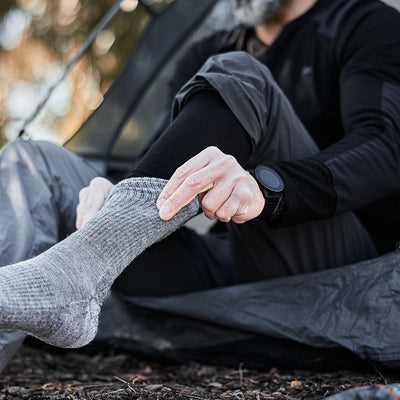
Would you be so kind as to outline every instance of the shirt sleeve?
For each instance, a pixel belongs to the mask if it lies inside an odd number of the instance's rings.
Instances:
[[[400,190],[400,14],[393,9],[385,7],[367,15],[360,21],[347,21],[347,29],[343,27],[336,44],[336,54],[340,72],[339,78],[341,111],[345,135],[343,139],[312,157],[304,160],[272,163],[271,166],[281,174],[286,184],[285,197],[286,210],[279,221],[279,225],[287,225],[330,216],[359,208],[396,193]]]

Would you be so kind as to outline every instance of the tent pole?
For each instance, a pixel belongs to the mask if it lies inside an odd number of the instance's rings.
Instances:
[[[39,103],[33,112],[24,122],[18,134],[18,138],[27,139],[29,136],[26,131],[28,127],[41,111],[54,91],[65,78],[74,64],[81,58],[99,34],[114,17],[120,9],[121,3],[125,0],[117,0],[116,2],[103,17],[98,23],[89,35],[81,47],[64,68],[60,76],[48,90],[45,96]]]

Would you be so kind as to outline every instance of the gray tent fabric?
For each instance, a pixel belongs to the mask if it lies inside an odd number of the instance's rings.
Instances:
[[[221,26],[220,15],[227,21],[229,14],[225,6],[230,0],[205,0],[201,2],[194,0],[175,0],[160,12],[155,12],[150,17],[152,21],[144,32],[129,58],[123,70],[108,91],[102,104],[88,119],[78,131],[64,146],[76,154],[84,155],[97,161],[91,163],[100,173],[104,174],[112,146],[116,141],[116,137],[121,134],[124,126],[151,88],[152,80],[158,79],[159,75],[163,75],[163,68],[171,69],[168,62],[185,45],[202,31],[202,36]],[[5,332],[0,330],[0,373],[23,341],[24,335],[20,333]],[[141,146],[135,140],[131,140],[128,147],[125,139],[122,147],[129,152],[131,158],[141,151]],[[163,88],[157,87],[157,98],[165,98],[160,89],[165,90],[168,75],[163,78]],[[151,135],[150,128],[131,137],[144,136],[143,140]],[[152,106],[151,115],[160,111]],[[213,8],[217,2],[219,8],[223,5],[223,9],[217,10]],[[170,27],[181,26],[179,31]]]
[[[21,346],[26,335],[20,332],[5,331],[3,329],[0,333],[0,373],[4,368],[18,349]]]
[[[383,385],[376,385],[350,390],[330,396],[325,400],[396,400],[400,398],[400,384],[396,383],[397,384]]]
[[[210,362],[224,362],[224,358],[218,357],[218,351],[227,346],[242,343],[242,355],[237,355],[236,362],[244,357],[250,365],[258,365],[260,356],[266,366],[273,357],[270,347],[279,342],[287,345],[286,357],[291,360],[302,345],[308,348],[305,365],[311,366],[319,350],[322,355],[323,349],[344,350],[340,352],[333,351],[327,360],[341,366],[339,358],[350,353],[361,359],[383,367],[392,368],[400,367],[400,267],[400,252],[394,252],[384,256],[349,266],[307,274],[196,292],[179,296],[159,298],[111,298],[104,309],[97,342],[109,341],[134,342],[147,354],[163,354],[179,360],[185,349],[197,349],[198,355],[202,360],[201,349],[205,351]],[[263,343],[252,360],[245,352],[252,353],[252,345],[247,348],[244,343]],[[147,313],[145,322],[140,322],[143,310],[152,310],[155,314]],[[124,310],[122,316],[115,313],[116,309]],[[137,312],[131,310],[132,305],[142,310]]]
[[[75,222],[68,217],[76,212],[77,198],[75,194],[93,178],[99,173],[88,166],[82,159],[60,147],[48,142],[25,140],[16,140],[3,147],[0,154],[0,219],[2,223],[2,231],[0,237],[0,252],[2,256],[0,266],[10,264],[33,257],[42,252],[54,244],[62,237],[74,230]],[[18,332],[12,332],[0,330],[0,373],[26,336]],[[60,231],[60,221],[65,231]]]

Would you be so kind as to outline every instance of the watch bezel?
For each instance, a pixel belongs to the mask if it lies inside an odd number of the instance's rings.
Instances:
[[[282,193],[285,187],[284,183],[282,179],[276,171],[269,167],[260,165],[262,166],[257,166],[254,171],[254,175],[255,175],[257,181],[267,190],[274,193],[278,194]],[[274,176],[277,180],[279,184],[276,188],[270,185],[262,179],[262,172],[264,172],[266,171]]]

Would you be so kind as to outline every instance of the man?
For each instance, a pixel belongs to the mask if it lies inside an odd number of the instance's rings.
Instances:
[[[97,179],[81,192],[77,215],[77,231],[36,258],[0,269],[0,327],[28,332],[49,343],[65,347],[77,347],[88,343],[95,335],[100,307],[111,285],[131,261],[135,260],[115,284],[115,289],[124,293],[165,295],[313,271],[354,263],[393,249],[399,236],[399,170],[400,38],[398,13],[375,0],[363,1],[294,0],[276,1],[236,1],[236,13],[245,21],[257,24],[255,30],[241,28],[233,32],[216,35],[195,47],[182,64],[190,74],[201,68],[179,91],[174,102],[172,122],[138,162],[130,178],[119,183],[103,203],[112,187],[110,183]],[[229,223],[228,235],[203,237],[176,229],[198,212],[199,203],[207,217]],[[58,148],[59,164],[65,163],[72,172],[90,179],[93,172],[79,165],[86,172],[78,171],[78,162]],[[52,204],[59,219],[71,216],[60,194]],[[43,150],[45,145],[18,144],[21,155]],[[61,193],[68,185],[48,180],[48,171],[41,174],[48,187],[56,186]],[[382,224],[387,237],[379,237]],[[53,227],[71,231],[56,222]],[[162,240],[148,251],[143,250]],[[43,171],[50,167],[47,159]]]

